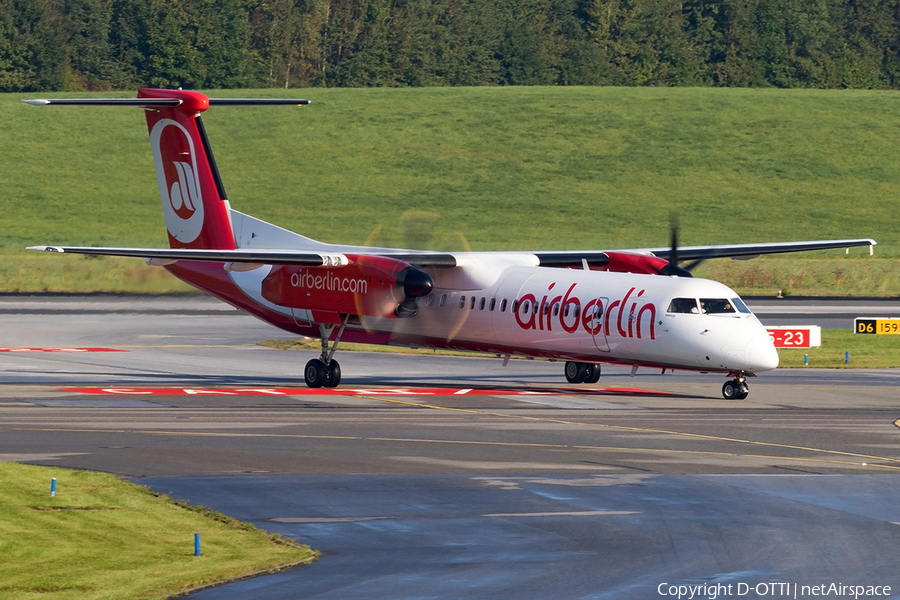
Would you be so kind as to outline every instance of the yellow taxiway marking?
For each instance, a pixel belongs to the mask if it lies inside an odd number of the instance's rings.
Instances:
[[[647,428],[599,423],[591,423],[552,418],[528,416],[469,409],[459,409],[373,396],[364,396],[369,399],[439,410],[474,413],[481,415],[513,419],[525,420],[610,429],[643,433],[651,433],[735,443],[836,455],[862,459],[883,461],[900,464],[900,459],[820,448],[734,438],[670,430]],[[884,468],[900,468],[880,465]],[[900,418],[895,423],[899,428]]]
[[[375,442],[485,446],[520,448],[534,448],[556,450],[608,451],[643,453],[693,455],[730,458],[737,457],[766,460],[805,462],[831,464],[847,466],[860,466],[860,462],[820,458],[810,458],[748,453],[738,454],[727,452],[657,448],[624,447],[576,444],[552,444],[441,439],[350,436],[299,434],[176,431],[156,430],[57,428],[28,428],[16,427],[9,430],[18,431],[69,432],[88,433],[126,433],[134,435],[236,438],[275,438]],[[900,471],[900,466],[862,463],[862,466]]]

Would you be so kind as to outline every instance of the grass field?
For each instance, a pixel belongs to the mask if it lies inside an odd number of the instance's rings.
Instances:
[[[0,462],[0,598],[62,600],[159,598],[197,586],[315,558],[317,552],[210,511],[186,505],[105,474]],[[201,556],[194,556],[194,533],[200,533]],[[50,497],[50,480],[57,477],[57,496]]]
[[[314,103],[304,108],[214,108],[203,118],[234,208],[321,240],[447,249],[603,249],[667,245],[670,212],[679,213],[683,245],[871,236],[880,242],[873,261],[863,249],[746,262],[713,261],[700,267],[697,275],[711,275],[746,293],[767,294],[783,288],[794,294],[900,295],[900,228],[896,227],[900,193],[900,112],[893,92],[682,88],[526,88],[311,89],[299,91],[230,91],[219,95],[287,95],[309,97]],[[44,243],[159,246],[167,243],[142,111],[124,108],[32,107],[19,102],[25,95],[0,95],[0,131],[5,142],[0,149],[0,270],[8,290],[67,290],[77,285],[107,290],[170,291],[171,285],[164,277],[139,275],[139,261],[109,262],[105,278],[80,274],[97,268],[79,257],[23,256],[23,246]]]
[[[895,368],[900,367],[900,335],[868,335],[856,334],[851,330],[842,330],[822,329],[822,347],[805,349],[779,349],[780,368]],[[845,352],[849,352],[849,363],[845,363]],[[808,355],[808,364],[804,364],[804,355]]]

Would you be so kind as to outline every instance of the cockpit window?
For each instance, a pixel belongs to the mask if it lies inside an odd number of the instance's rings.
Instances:
[[[672,313],[698,313],[697,302],[695,298],[675,298],[670,303],[667,312]]]
[[[739,312],[745,314],[751,314],[750,309],[744,304],[740,298],[735,298],[731,299],[732,303]]]
[[[736,312],[731,300],[725,299],[717,299],[701,298],[700,301],[701,312],[708,314],[719,314],[732,313]]]

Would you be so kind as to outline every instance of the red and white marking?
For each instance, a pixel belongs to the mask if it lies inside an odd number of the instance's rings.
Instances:
[[[249,395],[278,396],[320,395],[355,396],[360,395],[425,396],[469,395],[473,396],[504,395],[540,396],[545,395],[655,395],[664,396],[669,394],[665,392],[632,388],[580,388],[519,390],[455,388],[351,388],[321,388],[317,389],[303,388],[61,388],[61,391],[92,395],[215,395],[238,396]]]
[[[773,326],[766,328],[776,348],[808,348],[821,346],[821,326]]]
[[[128,350],[96,347],[72,347],[70,348],[0,348],[0,352],[13,353],[69,353],[92,352],[128,352]]]

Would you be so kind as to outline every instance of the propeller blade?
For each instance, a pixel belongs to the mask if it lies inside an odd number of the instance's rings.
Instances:
[[[677,267],[678,265],[678,240],[679,222],[677,213],[673,212],[670,215],[670,246],[669,261],[670,265]]]
[[[677,213],[673,212],[670,215],[670,238],[671,240],[668,264],[659,270],[659,274],[667,276],[693,277],[689,269],[693,267],[684,268],[678,265],[678,240],[679,222]]]

